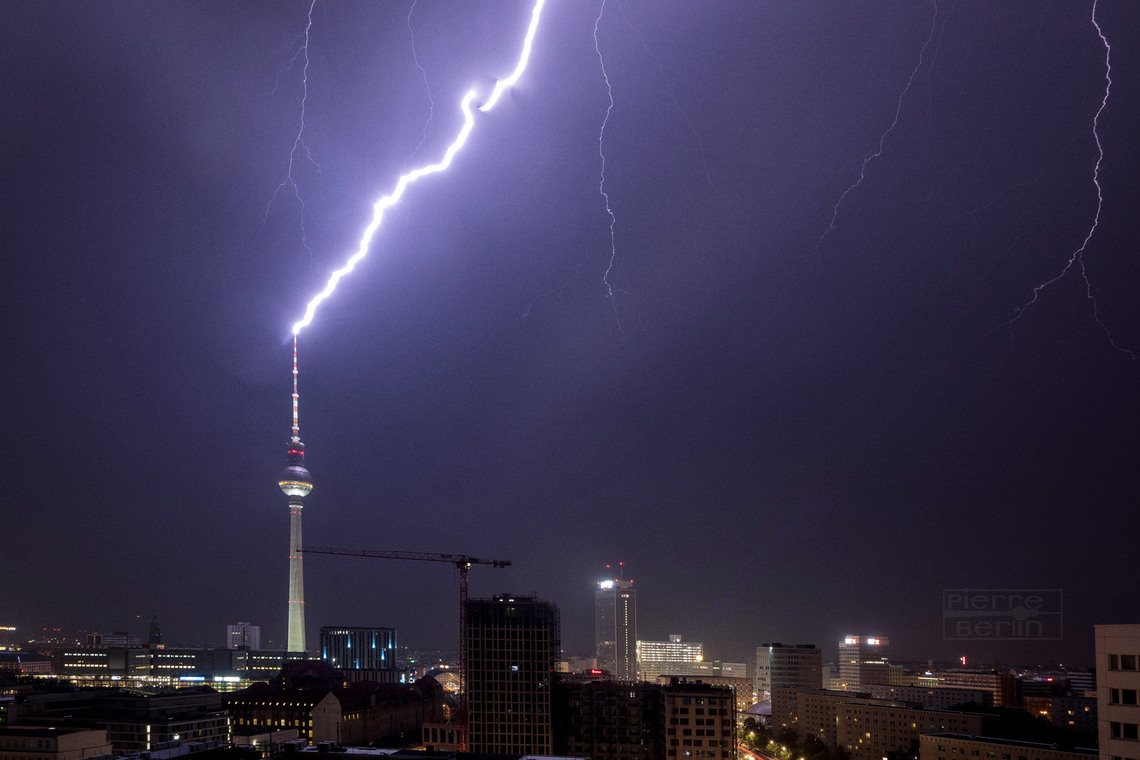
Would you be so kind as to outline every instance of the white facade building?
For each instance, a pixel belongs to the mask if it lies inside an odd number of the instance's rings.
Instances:
[[[1095,647],[1097,682],[1098,741],[1100,759],[1105,760],[1137,760],[1140,756],[1140,625],[1096,625],[1095,630]]]
[[[641,681],[655,681],[658,676],[667,675],[693,675],[693,665],[703,661],[703,644],[698,642],[683,642],[681,635],[670,635],[669,641],[637,641],[636,648]]]

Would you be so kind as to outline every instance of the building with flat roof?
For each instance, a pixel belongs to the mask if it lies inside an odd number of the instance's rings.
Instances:
[[[555,684],[554,698],[555,730],[554,752],[563,756],[587,757],[597,760],[631,760],[635,758],[660,758],[664,756],[666,719],[665,690],[663,685],[611,680],[593,680],[580,682],[568,681]]]
[[[59,728],[1,725],[0,730],[0,760],[73,760],[111,754],[112,746],[107,738],[105,730],[82,728]]]
[[[14,649],[5,651],[0,650],[0,671],[18,674],[50,674],[52,669],[52,662],[51,658],[35,653],[19,651]]]
[[[822,652],[812,644],[786,645],[777,642],[760,645],[756,651],[756,667],[754,685],[757,700],[770,699],[770,690],[774,687],[797,689],[822,689]]]
[[[560,633],[558,608],[550,602],[533,597],[501,594],[489,599],[468,600],[466,608],[467,724],[469,750],[476,753],[505,754],[519,753],[550,754],[553,742],[551,704],[553,678],[559,653]]]
[[[985,725],[995,719],[992,715],[943,710],[928,710],[902,704],[871,703],[854,700],[836,703],[837,745],[848,752],[853,760],[880,760],[894,752],[907,750],[921,735],[929,733],[957,733],[973,735],[981,734]]]
[[[1076,696],[1067,695],[1051,698],[1051,720],[1054,726],[1063,728],[1080,733],[1096,733],[1098,729],[1097,719],[1098,714],[1096,697]]]
[[[926,709],[948,709],[955,706],[972,703],[982,706],[993,706],[993,693],[983,689],[973,689],[946,687],[901,686],[885,684],[868,684],[861,689],[876,699],[885,699],[917,703]]]
[[[260,627],[247,622],[240,622],[227,626],[226,647],[230,649],[260,650]]]
[[[961,760],[965,758],[978,758],[982,760],[1094,760],[1097,756],[1097,750],[1083,749],[1062,750],[1057,745],[948,733],[934,733],[920,736],[920,760]]]
[[[425,677],[411,685],[362,681],[344,685],[340,676],[327,663],[316,661],[290,661],[270,684],[260,683],[226,696],[226,708],[232,717],[234,727],[243,735],[272,728],[296,729],[298,740],[315,744],[334,741],[344,745],[361,745],[377,741],[413,742],[421,737],[423,723],[439,719],[443,706],[443,689],[432,677]]]
[[[222,695],[208,688],[148,691],[99,688],[60,694],[35,694],[26,696],[17,704],[19,725],[50,727],[97,727],[103,731],[115,755],[149,751],[172,742],[207,742],[228,743],[230,736],[230,721],[222,707]]]
[[[986,690],[992,694],[993,705],[997,707],[1019,707],[1019,682],[1012,673],[993,669],[955,669],[937,673],[937,686]]]
[[[396,632],[393,628],[371,627],[326,626],[320,629],[320,657],[332,667],[345,673],[348,680],[374,680],[380,682],[396,682],[399,671],[396,660],[397,644]]]
[[[890,684],[889,657],[889,640],[885,637],[858,635],[847,635],[838,643],[840,688],[850,691],[859,691],[864,684]]]
[[[869,694],[836,690],[808,690],[774,687],[771,691],[771,729],[791,728],[803,739],[810,737],[820,740],[829,747],[836,747],[838,740],[837,728],[838,702],[851,701],[875,702]],[[896,704],[889,700],[880,700],[884,704]]]
[[[568,680],[555,685],[555,752],[563,756],[586,757],[596,760],[651,760],[704,758],[708,760],[730,760],[735,757],[734,728],[734,695],[728,687],[674,678],[665,683],[625,682],[598,679],[587,681]]]
[[[692,666],[703,661],[703,644],[699,642],[685,642],[680,635],[669,635],[669,641],[637,641],[636,645],[640,680],[653,682],[661,675],[672,675],[685,676],[692,675]]]
[[[665,691],[665,705],[669,721],[667,728],[666,760],[687,760],[691,758],[704,758],[714,760],[730,760],[735,757],[735,729],[734,698],[730,689],[726,687],[674,679]]]
[[[702,674],[690,677],[678,676],[659,676],[656,680],[657,684],[667,685],[675,683],[697,683],[729,688],[733,691],[734,707],[734,713],[744,713],[754,703],[752,687],[753,683],[751,677],[721,676]]]

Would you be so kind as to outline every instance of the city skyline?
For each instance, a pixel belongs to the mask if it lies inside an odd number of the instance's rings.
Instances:
[[[593,587],[615,558],[638,580],[638,637],[703,641],[711,658],[738,660],[764,641],[814,642],[829,660],[840,636],[853,631],[891,638],[892,658],[1091,664],[1094,624],[1133,623],[1140,573],[1130,562],[1140,424],[1139,364],[1117,348],[1140,348],[1136,201],[1139,156],[1130,138],[1140,100],[1140,6],[1084,2],[835,7],[821,4],[662,6],[550,3],[526,74],[479,126],[449,173],[417,184],[377,236],[372,253],[300,337],[307,461],[319,488],[306,499],[306,539],[315,545],[509,558],[510,569],[471,571],[472,597],[511,591],[557,602],[567,649],[593,651]],[[373,199],[406,167],[438,156],[458,125],[461,93],[488,86],[514,64],[530,3],[318,6],[305,58],[297,56],[310,4],[170,6],[118,0],[91,6],[49,2],[15,8],[21,35],[1,53],[12,75],[0,124],[7,191],[0,198],[11,265],[6,341],[3,521],[1,624],[144,634],[155,613],[167,642],[215,641],[235,619],[262,626],[262,640],[287,641],[286,531],[278,482],[288,409],[289,329],[305,302],[357,240]],[[308,638],[323,625],[385,626],[426,649],[456,646],[455,569],[310,557],[304,572]],[[946,629],[948,589],[1040,591],[1064,600],[1051,635],[1003,642],[979,627]]]

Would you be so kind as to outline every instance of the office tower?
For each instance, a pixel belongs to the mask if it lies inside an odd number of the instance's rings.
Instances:
[[[629,681],[637,680],[637,636],[636,597],[632,580],[608,579],[599,582],[595,595],[595,615],[597,667],[610,673],[614,679]]]
[[[342,670],[393,670],[397,668],[396,661],[397,639],[395,630],[391,628],[375,627],[345,627],[321,627],[320,632],[320,645],[321,659],[328,663],[331,667]]]
[[[822,652],[812,644],[790,645],[786,646],[781,643],[762,644],[756,651],[755,691],[758,700],[765,700],[773,687],[801,689],[822,689]]]
[[[889,684],[889,658],[888,639],[884,637],[872,637],[857,635],[848,635],[839,641],[839,663],[841,688],[850,691],[858,690],[862,684]]]
[[[683,642],[681,635],[670,635],[668,641],[637,641],[636,646],[640,680],[653,681],[663,675],[678,675],[682,676],[693,675],[693,665],[703,660],[703,644],[698,642]]]
[[[241,622],[227,626],[226,645],[227,649],[244,649],[257,651],[261,649],[260,642],[260,627],[246,622]]]
[[[297,343],[295,334],[293,357],[293,392],[292,397],[293,417],[292,434],[287,451],[287,462],[278,482],[279,487],[289,498],[290,520],[288,623],[287,652],[303,652],[305,648],[305,630],[302,556],[299,549],[302,545],[302,521],[303,499],[313,488],[312,477],[304,464],[305,448],[299,437],[297,367]]]
[[[558,659],[560,642],[558,609],[554,604],[537,598],[500,594],[491,599],[469,600],[466,607],[466,675],[468,722],[468,747],[471,752],[493,754],[552,754],[551,690],[553,672]]]

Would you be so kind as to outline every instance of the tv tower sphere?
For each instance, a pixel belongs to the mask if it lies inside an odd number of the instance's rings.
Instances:
[[[311,474],[304,465],[304,444],[299,441],[294,441],[290,443],[287,455],[287,464],[281,473],[278,485],[287,496],[302,498],[309,494],[313,488]]]

